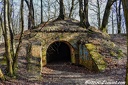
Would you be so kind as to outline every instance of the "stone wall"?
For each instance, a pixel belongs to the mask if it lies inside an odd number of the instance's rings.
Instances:
[[[31,42],[27,44],[27,63],[28,61],[27,66],[27,70],[28,72],[27,77],[32,80],[37,79],[37,80],[41,78],[42,66],[42,47],[41,42],[36,42],[38,41],[34,42]]]

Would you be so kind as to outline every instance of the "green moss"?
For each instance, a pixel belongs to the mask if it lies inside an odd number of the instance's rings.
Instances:
[[[45,56],[46,55],[46,51],[42,51],[42,56]]]
[[[64,37],[62,33],[59,37],[61,39]]]
[[[1,60],[3,61],[0,61],[1,66],[2,65],[6,65],[6,61],[5,60]]]
[[[105,65],[98,65],[98,69],[100,69],[100,71],[104,71],[106,67]]]
[[[6,65],[6,57],[4,56],[0,56],[0,64],[2,65]]]
[[[75,58],[72,54],[71,58],[71,62],[74,63],[75,63]]]
[[[97,52],[92,52],[94,51],[90,52],[91,56],[94,60],[96,64],[105,64],[105,63],[102,56]]]
[[[111,46],[114,47],[115,47],[115,45],[112,41],[111,43]]]
[[[99,71],[101,71],[105,70],[106,66],[106,64],[104,60],[102,55],[98,53],[97,49],[96,51],[96,46],[90,43],[91,44],[87,44],[85,45],[89,51],[90,54],[92,58],[94,63],[95,63],[92,69],[96,70],[96,72],[98,68]],[[97,68],[95,68],[96,66]]]
[[[118,50],[118,53],[122,53],[122,50]]]
[[[96,46],[92,44],[85,44],[85,45],[89,51],[94,50],[96,50]]]
[[[105,38],[110,39],[110,35],[106,32],[104,32],[102,33]]]
[[[122,51],[123,50],[118,50],[117,54],[118,54],[117,58],[119,59],[123,57],[124,55]]]
[[[110,51],[110,55],[113,56],[117,56],[117,55],[114,51]]]
[[[45,48],[42,52],[42,66],[45,66],[46,64],[46,52]]]
[[[115,57],[119,59],[123,57],[124,55],[122,51],[123,50],[118,50],[117,52],[111,51],[110,50],[110,55]]]
[[[107,33],[107,29],[106,28],[102,28],[102,31],[103,33]]]

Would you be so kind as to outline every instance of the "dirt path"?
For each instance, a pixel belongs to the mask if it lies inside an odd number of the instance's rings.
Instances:
[[[118,85],[124,85],[125,74],[125,70],[124,66],[116,67],[110,70],[108,70],[104,72],[97,73],[91,72],[87,69],[86,69],[83,67],[73,65],[68,62],[62,62],[60,63],[53,63],[49,64],[43,68],[42,75],[43,79],[40,81],[30,81],[23,79],[20,77],[19,76],[18,80],[11,80],[3,82],[3,84],[0,84],[1,85],[89,85],[87,84],[91,85],[95,85],[99,83],[100,84],[105,84],[105,83],[109,85],[112,85],[107,83],[115,83],[115,85],[117,85],[117,83],[122,83]]]
[[[58,63],[54,64],[56,63],[49,65],[47,65],[47,66],[42,69],[44,69],[42,73],[43,73],[44,83],[50,85],[85,85],[90,84],[101,83],[99,84],[106,83],[120,82],[124,83],[125,73],[125,71],[124,66],[120,66],[120,68],[117,67],[111,70],[105,71],[106,72],[97,73],[91,72],[87,69],[83,68],[85,67],[80,67],[72,65],[68,63],[62,63],[56,64]],[[124,84],[119,84],[122,85]]]

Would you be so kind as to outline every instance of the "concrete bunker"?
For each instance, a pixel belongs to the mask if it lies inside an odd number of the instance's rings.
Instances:
[[[70,44],[69,42],[63,41],[56,41],[52,43],[48,46],[46,53],[46,61],[47,63],[56,62],[71,62],[72,58],[71,60],[72,56],[73,51],[72,53],[73,48]]]
[[[35,67],[39,68],[38,73],[39,74],[40,74],[43,67],[41,66],[44,66],[51,62],[55,62],[67,61],[72,63],[76,65],[80,65],[84,66],[90,70],[97,71],[103,71],[106,69],[107,65],[105,58],[102,54],[101,52],[105,52],[106,48],[107,49],[114,44],[112,43],[108,43],[109,37],[107,34],[103,34],[103,33],[90,26],[88,31],[86,29],[79,27],[80,26],[76,23],[79,21],[69,20],[62,20],[58,21],[50,22],[43,27],[41,27],[42,25],[37,29],[34,29],[31,33],[29,30],[25,32],[24,33],[24,38],[26,43],[31,42],[32,42],[29,49],[29,47],[26,47],[26,51],[28,58],[30,55],[30,58],[28,60],[29,66],[27,67],[33,67],[31,68],[29,69],[32,70],[32,75],[35,71]],[[105,45],[109,45],[104,48],[100,48]],[[36,43],[34,43],[38,41],[40,42],[40,44]],[[36,65],[34,66],[33,66],[33,62]],[[27,41],[29,42],[26,42]]]
[[[75,23],[77,23],[77,21],[71,20],[61,20],[59,21],[49,22],[43,29],[39,30],[40,29],[36,29],[28,36],[34,36],[31,40],[35,40],[41,41],[42,49],[40,53],[42,53],[42,66],[44,66],[51,62],[56,62],[56,63],[60,62],[64,60],[64,61],[68,61],[76,65],[80,65],[84,66],[89,69],[92,70],[96,71],[100,71],[105,70],[106,66],[106,62],[104,60],[104,56],[101,55],[100,50],[100,44],[105,42],[104,41],[104,39],[102,42],[101,38],[100,40],[101,36],[106,39],[108,37],[104,37],[104,35],[99,31],[92,27],[88,28],[93,31],[91,32],[83,28],[79,27],[79,25]],[[35,34],[37,32],[38,32],[36,35],[36,37]],[[95,38],[96,35],[96,40]],[[57,43],[57,47],[56,45]]]

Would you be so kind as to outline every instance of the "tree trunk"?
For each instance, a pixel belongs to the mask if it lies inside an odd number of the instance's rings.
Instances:
[[[82,2],[83,4],[82,0],[79,0],[79,12],[80,22],[80,26],[83,26],[83,6]]]
[[[32,25],[31,23],[32,26],[30,27],[33,29],[35,25],[34,12],[33,0],[30,0],[30,7],[31,19],[32,23],[31,21]]]
[[[74,7],[74,4],[75,0],[72,0],[72,4],[69,15],[69,18],[71,18]]]
[[[13,23],[13,19],[11,18],[12,14],[13,10],[12,12],[13,9],[12,8],[13,4],[8,6],[10,7],[8,8],[9,10],[8,18],[9,26],[10,36],[11,40],[10,38],[11,41],[10,45],[11,43],[11,54],[13,58],[14,55],[14,42],[13,44],[14,38],[14,33],[13,29],[11,25]],[[13,0],[11,1],[13,2]]]
[[[101,21],[100,14],[100,5],[99,0],[97,0],[97,19],[98,23],[98,27],[99,29],[101,24],[100,19]]]
[[[50,13],[51,15],[50,10],[51,6],[50,5],[50,0],[47,0],[47,5],[48,3],[47,10],[48,16],[47,17],[49,21],[50,19]]]
[[[83,6],[83,0],[79,0],[79,10],[80,22],[80,26],[86,28],[88,28],[90,25],[88,19],[88,0],[84,0],[84,9]]]
[[[107,3],[103,17],[102,24],[101,28],[100,29],[101,31],[106,32],[107,32],[107,30],[106,25],[107,27],[109,17],[112,4],[117,0],[108,0]]]
[[[59,0],[60,9],[59,12],[58,20],[64,20],[65,16],[64,13],[65,15],[64,10],[64,5],[63,0]]]
[[[4,35],[5,34],[4,31],[3,21],[1,15],[0,16],[0,23],[1,31],[3,34]],[[1,33],[1,35],[2,35],[2,34]]]
[[[20,18],[20,26],[21,30],[19,42],[17,47],[15,55],[13,59],[13,70],[15,74],[16,71],[17,62],[19,50],[21,45],[22,39],[24,28],[24,17],[23,10],[24,4],[24,0],[21,0],[20,13],[21,17]]]
[[[118,34],[122,33],[121,32],[121,0],[119,0],[119,6],[117,1],[116,3],[116,12],[117,16],[116,14],[117,21],[117,24]]]
[[[4,27],[5,33],[4,37],[5,43],[5,49],[7,64],[7,70],[9,75],[12,76],[13,76],[13,72],[12,65],[13,61],[12,60],[11,51],[10,38],[9,24],[9,19],[8,21],[9,17],[8,18],[9,14],[9,0],[4,0]]]
[[[41,1],[41,23],[43,23],[43,4],[42,0]]]
[[[34,14],[34,13],[33,0],[29,0],[31,1],[29,2],[26,0],[25,1],[27,5],[29,10],[28,19],[28,29],[33,29],[35,25]]]
[[[126,26],[127,38],[127,58],[126,71],[126,81],[125,85],[128,85],[128,0],[122,0],[123,8],[124,10],[124,14]]]
[[[84,23],[86,28],[88,28],[90,25],[88,19],[88,0],[84,0],[84,19],[83,23]]]
[[[113,10],[112,13],[112,34],[114,34],[114,21]]]

